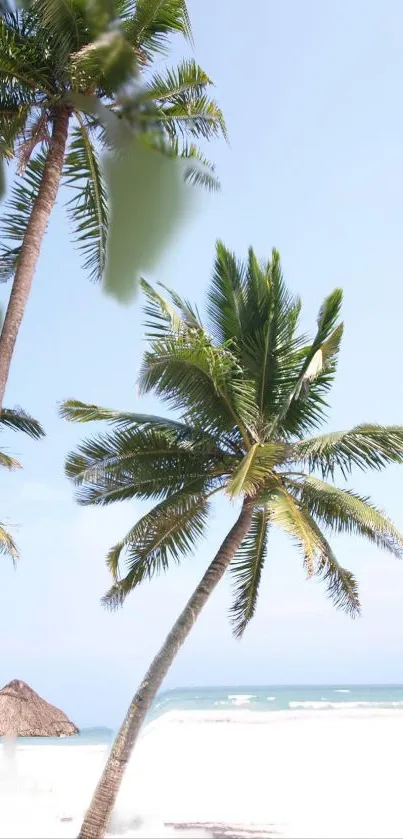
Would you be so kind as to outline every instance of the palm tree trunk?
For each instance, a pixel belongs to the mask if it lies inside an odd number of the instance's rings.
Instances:
[[[4,395],[15,345],[29,295],[43,239],[50,214],[54,205],[60,181],[68,133],[69,110],[64,108],[57,111],[54,117],[51,141],[40,187],[33,206],[22,244],[5,318],[0,338],[0,412],[3,405]]]
[[[217,554],[182,612],[172,628],[159,652],[154,659],[130,705],[123,723],[117,736],[81,828],[78,839],[103,839],[108,825],[125,770],[147,713],[171,665],[210,596],[224,574],[250,527],[252,516],[252,505],[245,501],[238,519],[225,538]]]

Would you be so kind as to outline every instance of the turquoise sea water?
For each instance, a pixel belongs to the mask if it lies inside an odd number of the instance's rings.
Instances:
[[[164,714],[172,712],[186,717],[186,711],[199,712],[201,716],[205,713],[228,711],[230,715],[238,711],[263,712],[289,711],[299,715],[309,711],[343,711],[356,710],[366,712],[378,709],[403,711],[403,685],[341,685],[291,686],[238,686],[182,689],[166,691],[159,695],[153,705],[148,718],[148,722],[154,722]],[[87,745],[91,746],[111,744],[116,733],[113,728],[103,727],[81,728],[79,735],[65,738],[21,738],[20,744],[54,744],[66,746]]]
[[[362,708],[362,710],[374,708],[399,709],[403,710],[403,685],[394,685],[374,686],[341,684],[337,685],[293,686],[241,686],[187,689],[170,691],[160,694],[153,706],[150,716],[153,720],[161,714],[170,711],[202,711],[241,709],[258,712],[321,710]]]

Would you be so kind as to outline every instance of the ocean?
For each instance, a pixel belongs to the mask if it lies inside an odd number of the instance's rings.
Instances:
[[[401,796],[401,758],[403,742],[403,686],[362,686],[345,684],[314,686],[239,686],[172,690],[160,694],[153,706],[125,776],[109,832],[115,837],[221,836],[268,837],[396,837],[403,837],[403,813],[399,803]],[[75,837],[111,744],[115,733],[110,728],[83,728],[78,736],[63,739],[29,738],[18,740],[13,750],[8,743],[0,748],[0,837]]]

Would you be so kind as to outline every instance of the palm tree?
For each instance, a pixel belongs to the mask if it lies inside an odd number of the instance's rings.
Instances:
[[[187,142],[186,137],[205,140],[226,132],[221,110],[206,92],[212,81],[193,60],[185,60],[175,69],[151,73],[153,61],[166,51],[169,36],[179,33],[190,39],[191,31],[185,0],[63,0],[27,0],[19,12],[5,4],[0,22],[0,157],[11,159],[17,156],[17,172],[24,177],[17,179],[0,230],[4,243],[0,249],[0,280],[14,279],[0,341],[0,411],[2,404],[14,347],[25,309],[47,225],[62,179],[70,189],[67,207],[75,240],[83,254],[84,266],[92,279],[99,280],[104,273],[108,222],[107,189],[100,156],[115,141],[110,137],[125,126],[130,136],[151,137],[154,144],[173,155],[186,158],[185,179],[212,187],[217,183],[211,167],[194,144]],[[133,183],[132,196],[137,208],[142,205]]]
[[[277,525],[293,539],[301,554],[308,578],[319,574],[336,606],[355,616],[360,609],[356,579],[337,560],[324,531],[357,534],[396,556],[403,556],[403,537],[379,509],[355,492],[335,487],[333,479],[338,472],[347,477],[354,468],[377,469],[403,460],[403,428],[363,424],[346,431],[310,436],[325,420],[326,394],[334,379],[343,326],[338,322],[343,292],[336,290],[326,298],[319,312],[316,335],[311,342],[297,332],[301,304],[289,294],[283,282],[278,252],[262,266],[251,249],[247,261],[241,263],[219,242],[207,304],[208,328],[203,327],[198,311],[172,291],[166,300],[143,281],[147,302],[149,348],[145,354],[140,375],[140,391],[159,395],[176,413],[177,419],[113,411],[75,401],[63,403],[61,415],[75,422],[107,421],[109,432],[81,444],[67,459],[66,473],[78,487],[77,498],[82,505],[103,505],[134,498],[152,500],[153,506],[110,551],[107,560],[114,581],[103,602],[117,608],[136,587],[195,550],[196,541],[207,531],[211,500],[220,491],[239,504],[239,515],[147,672],[129,707],[79,834],[82,839],[104,836],[126,765],[148,711],[174,659],[215,587],[228,569],[235,585],[231,617],[235,636],[241,636],[255,611],[270,529]],[[123,572],[119,571],[122,554],[126,564]]]
[[[42,428],[38,422],[21,409],[3,409],[0,415],[0,427],[8,428],[17,431],[21,431],[27,434],[34,439],[39,439],[45,435]],[[14,541],[10,533],[1,522],[0,525],[0,553],[10,558],[15,565],[18,558],[18,550]],[[11,471],[21,467],[20,463],[14,458],[0,450],[0,466]]]

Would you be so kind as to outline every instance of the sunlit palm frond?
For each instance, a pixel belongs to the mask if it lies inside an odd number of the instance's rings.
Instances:
[[[144,325],[150,330],[146,333],[148,338],[159,338],[165,335],[172,336],[180,335],[194,329],[198,331],[202,329],[201,323],[197,313],[187,301],[185,301],[175,292],[162,286],[174,302],[174,306],[165,298],[160,295],[144,278],[141,282],[141,286],[146,298],[146,304],[144,308],[144,313],[151,319]]]
[[[239,464],[234,470],[228,481],[227,488],[228,493],[232,498],[241,494],[252,497],[272,479],[277,484],[276,468],[288,459],[290,451],[288,445],[274,441],[265,443],[254,443]]]
[[[13,564],[16,564],[18,557],[18,550],[15,543],[12,538],[8,530],[0,523],[0,554],[4,555],[12,560]]]
[[[289,492],[282,488],[278,488],[267,503],[267,508],[270,518],[271,523],[281,529],[291,537],[301,551],[308,576],[312,576],[315,571],[316,563],[318,552],[318,539],[316,531],[312,526],[311,518],[304,509],[300,506]]]
[[[253,514],[250,530],[231,563],[230,568],[234,585],[234,600],[230,611],[230,615],[235,637],[241,637],[249,622],[254,616],[258,597],[260,581],[267,552],[267,544],[269,521],[269,515],[266,509],[256,509]]]
[[[368,499],[348,490],[343,490],[322,481],[312,476],[308,476],[293,483],[289,482],[290,489],[313,517],[334,532],[356,535],[366,538],[378,547],[386,550],[399,558],[403,558],[403,536],[388,518],[374,505]]]
[[[10,456],[6,455],[5,453],[0,451],[0,467],[5,468],[11,471],[17,468],[21,468],[20,463],[15,459]]]
[[[312,529],[316,532],[318,543],[318,554],[316,570],[316,574],[322,579],[325,584],[328,595],[335,607],[343,611],[353,618],[358,616],[361,611],[357,581],[352,572],[340,565],[324,535],[312,517],[310,521]]]
[[[325,300],[320,309],[316,336],[311,344],[301,351],[297,374],[293,377],[282,405],[278,411],[272,426],[272,434],[277,429],[283,429],[284,432],[301,436],[320,424],[325,419],[327,406],[325,396],[333,382],[336,369],[336,361],[342,335],[342,325],[336,326],[342,304],[342,291],[336,288]]]

